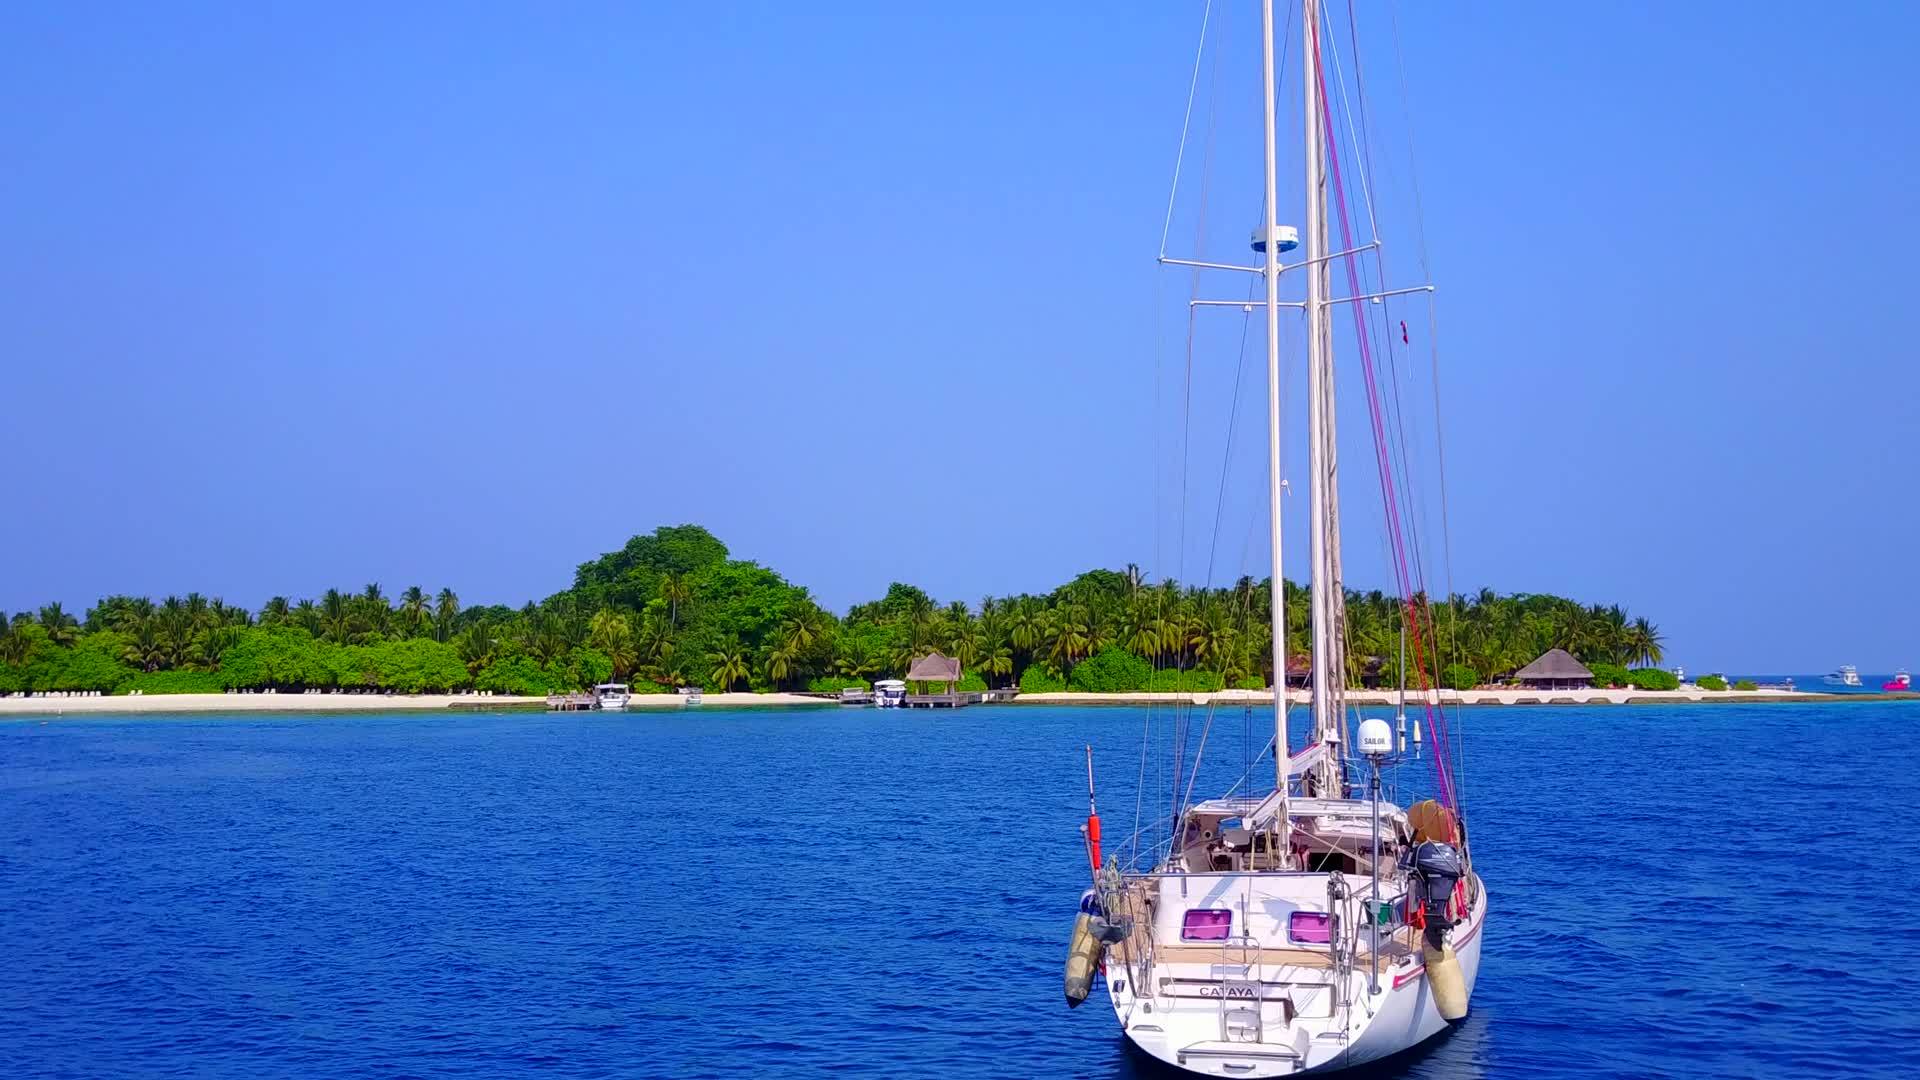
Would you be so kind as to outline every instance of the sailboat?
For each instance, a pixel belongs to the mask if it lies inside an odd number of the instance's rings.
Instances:
[[[1274,4],[1261,3],[1265,133],[1265,215],[1253,243],[1260,265],[1240,266],[1161,257],[1165,265],[1256,273],[1264,280],[1267,344],[1274,766],[1272,790],[1192,800],[1192,780],[1175,773],[1176,800],[1164,841],[1136,851],[1128,864],[1102,850],[1091,749],[1088,753],[1089,812],[1085,835],[1093,886],[1082,895],[1066,968],[1066,999],[1077,1006],[1101,981],[1125,1038],[1154,1059],[1199,1075],[1268,1077],[1330,1072],[1385,1058],[1436,1036],[1467,1015],[1480,964],[1489,900],[1473,861],[1449,749],[1456,745],[1432,691],[1423,690],[1436,796],[1403,808],[1382,798],[1381,766],[1399,759],[1393,731],[1383,718],[1361,721],[1357,741],[1349,740],[1342,657],[1344,619],[1334,429],[1332,312],[1430,288],[1366,291],[1349,268],[1349,295],[1333,296],[1331,267],[1365,250],[1349,240],[1323,52],[1319,0],[1300,0],[1306,206],[1301,227],[1282,225],[1278,203]],[[1298,751],[1289,747],[1285,607],[1282,603],[1280,313],[1297,308],[1306,317],[1311,540],[1311,735]],[[1433,670],[1431,613],[1402,556],[1397,565],[1417,670]],[[1282,271],[1305,275],[1305,301],[1280,301]],[[1329,192],[1339,203],[1343,250],[1330,251]],[[1391,512],[1387,524],[1396,553],[1404,539]],[[1284,266],[1280,257],[1303,245],[1301,261]]]

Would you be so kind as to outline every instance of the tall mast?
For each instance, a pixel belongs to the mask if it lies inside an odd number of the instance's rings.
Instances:
[[[1346,701],[1347,616],[1343,577],[1335,367],[1330,308],[1323,308],[1320,383],[1321,456],[1319,470],[1323,486],[1324,525],[1326,560],[1324,593],[1327,625],[1328,681],[1325,738],[1338,741],[1340,753],[1326,765],[1328,789],[1334,791],[1343,780],[1350,747]],[[1314,268],[1320,279],[1323,297],[1331,294],[1331,259]],[[1332,252],[1329,223],[1324,213],[1320,222],[1322,252]],[[1323,187],[1322,210],[1326,206]],[[1318,128],[1324,138],[1325,126]]]
[[[1325,195],[1323,184],[1320,89],[1317,66],[1318,0],[1302,0],[1305,170],[1306,301],[1309,401],[1309,448],[1311,543],[1311,668],[1312,712],[1316,741],[1322,741],[1328,729],[1331,647],[1329,628],[1329,561],[1327,547],[1327,498],[1324,453],[1324,371],[1327,349]]]
[[[1277,114],[1273,0],[1263,0],[1262,17],[1265,129],[1265,188],[1264,277],[1266,294],[1271,560],[1271,636],[1274,671],[1275,758],[1276,786],[1280,800],[1278,816],[1283,833],[1290,823],[1286,803],[1287,775],[1289,760],[1286,693],[1287,664],[1285,596],[1282,563],[1282,476],[1280,460],[1281,423],[1279,345],[1279,249],[1277,197]]]

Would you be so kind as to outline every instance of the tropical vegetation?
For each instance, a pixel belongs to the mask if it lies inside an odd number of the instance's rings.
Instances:
[[[0,692],[59,690],[162,693],[232,689],[550,692],[621,678],[644,690],[696,684],[709,690],[836,689],[905,674],[913,659],[936,649],[961,661],[967,686],[1017,686],[1024,690],[1200,690],[1271,685],[1271,583],[1244,577],[1224,588],[1149,581],[1137,566],[1087,571],[1050,592],[941,603],[914,585],[895,583],[880,597],[836,617],[803,588],[758,563],[737,559],[704,527],[683,525],[657,529],[578,567],[571,588],[523,607],[463,606],[455,592],[412,586],[391,597],[377,584],[298,601],[276,595],[254,611],[192,593],[161,600],[109,595],[78,617],[56,603],[0,620]],[[1656,626],[1617,607],[1590,606],[1546,594],[1500,595],[1487,589],[1431,604],[1416,597],[1425,666],[1448,685],[1469,686],[1498,680],[1550,648],[1563,647],[1599,671],[1661,663],[1662,641]],[[1398,681],[1398,643],[1407,605],[1381,592],[1347,592],[1343,668],[1350,683]],[[1293,670],[1307,667],[1308,591],[1286,581],[1282,599]],[[1409,686],[1432,681],[1413,671]]]

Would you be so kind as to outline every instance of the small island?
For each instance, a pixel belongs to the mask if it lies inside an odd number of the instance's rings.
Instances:
[[[1028,700],[1141,700],[1140,694],[1251,696],[1272,686],[1269,582],[1245,577],[1223,588],[1147,581],[1137,567],[1091,570],[1047,593],[938,603],[923,590],[901,582],[838,617],[772,569],[732,557],[723,542],[698,525],[659,528],[578,567],[571,588],[525,607],[462,606],[455,592],[411,587],[390,599],[378,584],[297,601],[274,596],[256,612],[194,593],[162,600],[109,595],[77,618],[56,603],[0,621],[0,694],[105,697],[260,694],[274,698],[255,707],[300,708],[288,695],[325,698],[319,707],[380,707],[400,695],[508,701],[537,699],[615,679],[632,684],[636,704],[672,702],[679,687],[701,687],[714,703],[805,701],[794,693],[833,693],[906,673],[916,658],[937,651],[961,663],[961,691],[1015,688]],[[1615,606],[1588,605],[1546,594],[1501,595],[1485,589],[1433,605],[1430,632],[1437,640],[1439,680],[1409,671],[1408,688],[1516,694],[1494,685],[1555,648],[1582,664],[1596,686],[1676,691],[1656,626]],[[1404,604],[1386,593],[1347,592],[1345,681],[1368,698],[1401,685],[1398,648]],[[1308,592],[1289,580],[1282,587],[1289,641],[1307,640]],[[1309,657],[1297,652],[1287,663],[1290,686],[1304,686]]]

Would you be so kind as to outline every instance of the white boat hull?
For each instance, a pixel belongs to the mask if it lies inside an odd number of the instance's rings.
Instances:
[[[1145,1053],[1182,1071],[1203,1076],[1274,1077],[1330,1073],[1382,1059],[1419,1045],[1450,1027],[1433,1000],[1423,968],[1416,961],[1411,967],[1379,972],[1380,994],[1368,995],[1368,971],[1356,966],[1349,979],[1350,1004],[1344,1009],[1329,1008],[1327,1017],[1297,1017],[1288,1022],[1275,1000],[1263,1001],[1259,1038],[1227,1040],[1219,999],[1156,996],[1143,1000],[1132,996],[1124,967],[1110,964],[1105,974],[1110,999],[1129,1040]],[[1470,1001],[1477,977],[1487,908],[1486,892],[1481,888],[1477,907],[1450,935]]]

